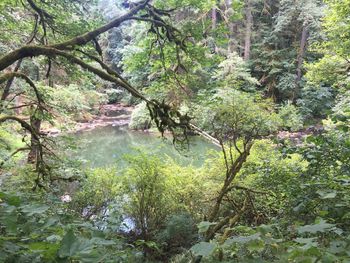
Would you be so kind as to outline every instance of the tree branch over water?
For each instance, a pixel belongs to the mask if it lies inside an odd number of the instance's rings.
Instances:
[[[97,51],[101,56],[102,52],[101,48],[97,42],[97,38],[102,34],[112,29],[120,26],[123,22],[130,21],[139,21],[151,24],[151,33],[164,40],[160,48],[167,43],[174,43],[178,50],[185,50],[184,38],[180,38],[181,32],[169,24],[162,17],[169,16],[169,12],[155,8],[150,4],[151,0],[145,0],[138,3],[127,13],[95,29],[62,42],[48,45],[48,41],[40,41],[41,44],[27,44],[19,48],[9,52],[0,58],[0,72],[12,66],[16,62],[28,58],[44,56],[50,59],[57,57],[62,57],[72,64],[77,65],[106,81],[113,83],[126,90],[134,97],[146,102],[152,119],[156,124],[159,131],[163,134],[166,130],[172,132],[174,144],[188,142],[187,135],[188,131],[192,130],[208,138],[215,143],[215,139],[202,132],[190,122],[190,117],[186,115],[182,115],[179,111],[168,105],[164,101],[160,101],[153,99],[149,99],[135,88],[124,78],[105,63],[99,58],[78,48],[92,43]],[[0,76],[0,84],[15,77],[21,78],[29,84],[34,91],[38,104],[38,109],[34,111],[34,114],[45,109],[40,106],[45,103],[34,83],[28,76],[21,72],[17,72],[19,67],[13,71]],[[3,117],[2,122],[6,120],[14,120],[18,122],[30,132],[34,141],[40,143],[40,132],[36,131],[40,126],[40,120],[33,121],[38,127],[32,127],[32,122],[28,123],[14,116],[10,117]],[[38,6],[32,0],[28,0],[29,5],[36,13],[36,27],[37,29],[38,15],[44,28],[46,22],[54,23],[54,17]],[[92,65],[79,56],[79,53],[85,57],[98,63],[100,68]]]

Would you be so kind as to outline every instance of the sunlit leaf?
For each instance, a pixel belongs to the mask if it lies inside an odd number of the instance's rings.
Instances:
[[[198,233],[205,233],[209,228],[211,226],[217,224],[214,222],[203,221],[199,223],[198,226]]]
[[[201,242],[197,244],[193,246],[192,246],[191,250],[195,255],[202,256],[206,257],[212,254],[216,247],[215,244],[207,242]]]
[[[312,233],[314,234],[318,232],[325,232],[331,230],[335,226],[334,224],[330,224],[325,221],[326,220],[321,219],[320,222],[312,225],[307,225],[298,227],[297,229],[299,233]]]

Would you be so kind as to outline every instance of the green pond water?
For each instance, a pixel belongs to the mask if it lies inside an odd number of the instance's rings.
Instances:
[[[210,150],[218,150],[218,147],[197,136],[190,137],[190,146],[188,151],[177,151],[173,146],[171,138],[165,139],[158,134],[139,131],[131,131],[124,127],[118,127],[108,126],[106,127],[99,127],[92,130],[78,133],[75,137],[76,142],[79,147],[78,157],[89,167],[104,167],[117,164],[120,166],[124,166],[123,156],[126,154],[136,154],[140,149],[149,154],[157,154],[161,159],[172,158],[178,163],[182,165],[188,165],[201,166]]]

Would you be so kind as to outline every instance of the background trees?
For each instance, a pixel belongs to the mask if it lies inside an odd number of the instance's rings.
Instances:
[[[4,0],[0,5],[2,32],[0,39],[1,98],[0,103],[0,174],[19,176],[0,177],[0,258],[8,262],[102,261],[139,262],[151,261],[194,262],[251,262],[340,262],[349,258],[349,106],[349,1],[287,0],[274,1],[240,0],[96,1],[16,1]],[[190,134],[198,133],[209,139],[219,149],[209,153],[202,167],[185,166],[163,155],[153,156],[147,150],[126,158],[128,164],[109,168],[86,169],[74,159],[69,151],[63,151],[60,146],[73,150],[72,139],[47,137],[46,131],[54,127],[70,129],[80,120],[89,121],[104,103],[122,103],[136,105],[130,125],[132,129],[158,128],[162,135],[172,134],[176,146],[191,146]],[[33,183],[48,192],[30,192]],[[17,166],[26,159],[33,164]]]

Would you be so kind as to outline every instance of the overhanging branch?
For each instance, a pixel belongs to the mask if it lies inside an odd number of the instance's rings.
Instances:
[[[52,45],[51,47],[58,49],[72,49],[75,45],[81,46],[86,44],[91,41],[92,41],[98,36],[104,33],[113,28],[118,26],[123,22],[128,20],[134,15],[144,8],[150,1],[151,0],[146,0],[134,5],[136,6],[132,9],[126,14],[120,17],[115,19],[109,23],[94,30],[86,33],[77,37],[71,39],[64,42]]]
[[[39,104],[40,104],[44,103],[40,94],[37,88],[32,80],[26,75],[22,73],[16,72],[9,72],[11,73],[7,73],[0,76],[0,84],[1,84],[7,80],[15,78],[15,77],[20,78],[21,78],[27,82],[32,88],[33,89],[36,96]]]

